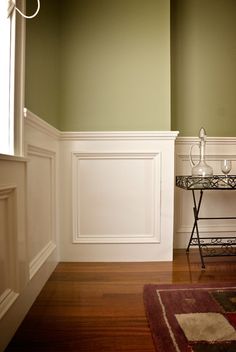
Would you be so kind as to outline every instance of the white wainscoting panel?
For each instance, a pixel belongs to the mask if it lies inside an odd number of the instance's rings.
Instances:
[[[60,250],[61,260],[68,261],[133,261],[172,260],[173,244],[174,163],[174,143],[177,132],[80,132],[76,133],[70,132],[61,133],[60,153],[61,157],[61,181],[60,185],[61,193],[61,223]]]
[[[26,108],[25,113],[25,152],[28,158],[27,179],[27,186],[28,214],[27,218],[28,232],[29,266],[29,276],[31,280],[48,259],[53,252],[57,258],[56,248],[57,238],[59,235],[59,215],[58,188],[59,166],[59,138],[60,134],[58,130],[50,125],[28,110]]]
[[[55,223],[56,205],[55,201],[56,197],[56,174],[55,163],[56,153],[53,151],[33,145],[29,144],[27,146],[27,154],[29,158],[27,178],[28,178],[28,242],[30,265],[30,279],[36,273],[56,247],[56,225]]]
[[[16,306],[20,295],[27,285],[28,281],[28,264],[27,251],[26,216],[26,204],[25,200],[26,192],[25,188],[26,184],[26,158],[3,155],[0,155],[0,246],[0,351],[3,351],[10,338],[14,333],[19,322],[17,314],[9,322],[9,316]]]
[[[0,279],[0,320],[14,302],[18,295],[19,286],[18,283],[18,273],[17,269],[18,263],[17,236],[17,215],[16,192],[16,185],[9,185],[5,186],[0,186]]]
[[[175,191],[175,231],[174,248],[186,248],[192,230],[193,222],[193,207],[192,192],[176,188]],[[201,207],[200,216],[205,217],[236,216],[236,191],[205,191]],[[232,169],[231,174],[236,174],[236,138],[218,138],[208,137],[206,147],[206,161],[213,169],[214,174],[222,174],[220,166],[221,160],[226,159],[232,160]],[[189,160],[189,152],[191,145],[197,142],[197,138],[183,137],[179,137],[176,141],[176,175],[191,175],[191,168]],[[199,230],[206,236],[213,236],[219,234],[220,236],[229,235],[236,231],[236,220],[224,220],[204,220],[199,222]],[[193,160],[194,159],[196,163],[199,158],[196,147]]]
[[[20,157],[0,155],[0,278],[0,351],[4,350],[19,325],[54,269],[58,261],[56,243],[59,230],[58,224],[59,204],[58,200],[59,152],[59,131],[52,127],[32,113],[26,110],[24,131],[25,145],[25,158]]]
[[[160,228],[161,214],[160,209],[161,163],[160,165],[161,155],[159,152],[155,153],[148,152],[144,153],[129,152],[123,153],[73,153],[72,160],[73,210],[73,235],[74,243],[147,243],[149,242],[160,243]]]

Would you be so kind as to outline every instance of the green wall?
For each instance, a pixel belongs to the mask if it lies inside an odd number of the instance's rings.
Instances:
[[[61,28],[61,56],[62,62],[60,123],[61,130],[170,130],[170,13],[169,0],[72,0],[63,2]]]
[[[182,136],[196,136],[201,126],[205,126],[208,136],[236,136],[236,101],[235,97],[236,85],[236,0],[171,0],[171,12],[169,0],[41,0],[41,9],[37,18],[27,21],[26,66],[26,107],[54,126],[63,130],[179,130]],[[170,27],[171,29],[171,121],[170,118]],[[34,1],[27,0],[28,6],[35,6]]]
[[[25,104],[28,109],[55,127],[59,128],[59,102],[60,66],[59,43],[59,11],[58,0],[41,0],[41,7],[38,16],[33,19],[26,20],[26,65],[25,70],[26,74],[25,89]],[[27,14],[33,14],[37,7],[37,1],[27,0]]]
[[[171,43],[172,55],[172,130],[179,130],[182,136],[196,136],[201,126],[205,126],[208,136],[236,136],[236,21],[236,0],[173,0],[171,13],[172,37]]]
[[[42,7],[39,18],[27,23],[26,106],[35,113],[50,123],[62,130],[81,131],[96,130],[170,130],[170,0],[64,0],[56,1],[42,0]]]

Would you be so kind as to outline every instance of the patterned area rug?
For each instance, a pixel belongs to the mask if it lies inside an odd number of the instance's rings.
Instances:
[[[155,347],[157,352],[236,352],[236,283],[234,284],[214,285],[146,285],[144,288],[144,303],[148,320],[152,334]]]

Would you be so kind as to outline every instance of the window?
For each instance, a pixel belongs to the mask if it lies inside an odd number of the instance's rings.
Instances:
[[[0,43],[1,47],[0,64],[0,133],[0,153],[7,154],[14,154],[14,113],[13,109],[14,103],[13,98],[14,100],[14,78],[13,80],[14,72],[14,45],[11,44],[15,42],[14,37],[15,32],[14,28],[15,26],[14,16],[7,17],[6,4],[6,0],[0,0]]]
[[[23,155],[23,119],[24,97],[24,66],[25,32],[25,26],[24,19],[19,15],[17,15],[14,9],[15,4],[23,10],[25,5],[25,0],[17,0],[14,2],[7,0],[0,0],[0,77],[0,154],[19,155],[19,156]],[[11,9],[9,17],[8,15],[9,11],[8,6]]]
[[[37,9],[35,13],[29,16],[25,15],[25,0],[0,0],[0,86],[0,154],[6,154],[22,156],[24,154],[23,145],[23,121],[24,99],[24,84],[25,74],[24,70],[25,54],[25,18],[30,19],[36,17],[40,9],[40,0],[37,0]]]

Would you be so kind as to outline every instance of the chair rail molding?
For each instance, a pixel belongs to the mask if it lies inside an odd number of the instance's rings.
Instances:
[[[155,140],[153,141],[160,140],[175,140],[179,132],[173,131],[110,131],[76,132],[72,132],[68,131],[64,132],[60,131],[60,140],[65,141],[69,141],[92,140],[90,141],[99,140],[106,140],[110,141],[121,140]]]
[[[52,138],[59,139],[60,137],[60,131],[56,128],[52,126],[48,123],[32,112],[26,108],[24,110],[25,123],[26,125],[31,127],[32,129],[45,134]]]

